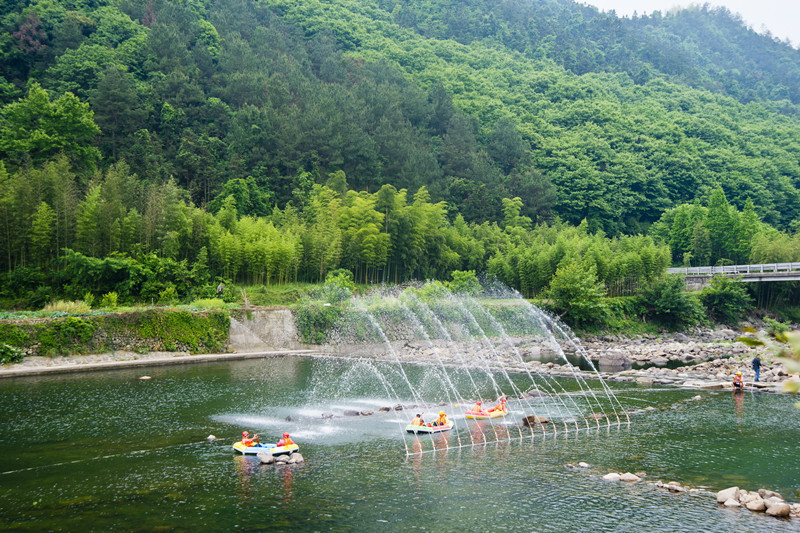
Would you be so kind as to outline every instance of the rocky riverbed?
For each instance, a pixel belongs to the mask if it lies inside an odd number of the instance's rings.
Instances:
[[[584,378],[600,378],[613,381],[636,381],[645,385],[657,384],[702,389],[730,388],[734,373],[742,371],[746,387],[772,392],[781,392],[780,384],[791,377],[766,347],[751,347],[737,340],[742,334],[729,329],[699,330],[690,335],[684,333],[628,337],[613,335],[589,337],[555,341],[551,339],[515,337],[477,342],[408,341],[392,343],[392,350],[388,351],[385,345],[327,347],[323,350],[341,357],[370,357],[419,364],[442,364],[448,366],[473,366],[477,368],[503,368],[511,372],[531,372],[550,375],[574,376],[577,371]],[[761,379],[756,383],[751,365],[756,353],[762,357]]]
[[[636,381],[645,385],[657,384],[703,389],[729,388],[735,371],[742,371],[746,386],[772,392],[780,392],[782,382],[790,378],[785,368],[764,348],[752,348],[738,341],[739,333],[729,329],[715,329],[686,334],[647,335],[631,337],[612,335],[588,337],[555,343],[552,339],[514,337],[482,342],[427,342],[413,341],[394,343],[390,354],[384,346],[327,346],[318,351],[306,350],[277,351],[247,354],[230,353],[193,356],[185,352],[153,352],[145,354],[119,351],[112,353],[59,357],[28,357],[20,363],[0,365],[0,375],[19,375],[52,372],[124,366],[232,359],[243,357],[274,357],[283,353],[310,356],[331,355],[335,357],[367,356],[383,359],[396,359],[413,364],[442,364],[450,366],[502,367],[511,372],[531,372],[552,375],[574,376],[577,371],[584,378],[599,378],[616,381]],[[763,360],[760,382],[754,382],[751,362],[757,352]],[[597,371],[591,369],[585,359],[591,360]]]

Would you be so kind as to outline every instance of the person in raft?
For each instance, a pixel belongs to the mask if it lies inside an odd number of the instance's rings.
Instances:
[[[508,412],[507,401],[505,394],[500,396],[497,404],[489,410],[490,414],[492,412],[500,411],[506,413]]]
[[[447,417],[444,411],[440,411],[439,413],[439,417],[434,421],[432,425],[435,426],[444,426],[448,424]]]
[[[422,420],[421,414],[416,414],[416,415],[413,420],[412,418],[411,425],[416,426],[423,426],[425,425],[423,419]]]
[[[280,447],[287,446],[294,444],[294,443],[287,432],[285,432],[282,439],[277,442],[276,447]]]
[[[735,390],[738,389],[743,389],[742,372],[736,372],[736,373],[733,380],[733,386]]]
[[[251,438],[248,431],[244,431],[242,434],[242,442],[244,445],[250,447],[259,444],[259,439],[257,434],[255,434]]]
[[[480,400],[477,400],[472,410],[473,412],[481,414],[487,414],[487,412],[483,410],[482,403]]]

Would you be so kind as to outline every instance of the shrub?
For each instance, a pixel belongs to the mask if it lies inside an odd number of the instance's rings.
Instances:
[[[4,364],[13,363],[19,362],[23,360],[24,356],[24,352],[18,348],[4,343],[0,343],[0,363]]]
[[[321,344],[325,342],[329,331],[342,315],[343,311],[341,307],[328,303],[316,301],[308,301],[298,308],[295,317],[298,333],[302,341],[306,343]]]
[[[640,290],[639,301],[645,311],[645,315],[665,326],[674,328],[696,324],[703,320],[703,311],[702,307],[695,297],[685,291],[685,283],[682,277],[677,275],[672,275],[655,280]]]
[[[710,318],[719,322],[735,325],[752,309],[753,305],[752,299],[743,285],[730,278],[722,276],[716,276],[710,281],[709,285],[700,291],[699,297]]]
[[[97,327],[96,323],[76,317],[69,317],[57,320],[46,323],[40,331],[38,336],[43,354],[50,355],[54,354],[65,355],[77,350],[79,352],[84,348],[92,337]]]
[[[177,292],[174,286],[169,286],[159,292],[159,303],[162,305],[169,305],[174,304],[178,302],[178,297]]]
[[[355,286],[350,271],[343,269],[339,269],[328,273],[324,285],[319,289],[313,292],[312,297],[319,300],[330,303],[338,303],[350,298],[355,290]]]
[[[483,290],[481,285],[477,278],[474,270],[464,271],[454,270],[451,274],[453,280],[446,284],[451,292],[459,294],[464,294],[472,296],[479,294]]]
[[[101,300],[100,307],[113,308],[117,307],[118,303],[118,294],[114,290],[103,295]]]
[[[597,279],[594,267],[587,269],[576,262],[572,262],[558,269],[550,283],[547,293],[547,297],[553,300],[552,305],[558,315],[572,325],[581,326],[606,323],[607,318],[607,309],[604,302],[605,289]]]
[[[71,314],[87,314],[91,312],[91,306],[84,301],[79,300],[75,301],[69,301],[57,300],[59,301],[52,302],[46,305],[43,310],[47,312],[61,312]]]
[[[92,292],[88,291],[84,294],[83,300],[90,308],[94,306],[95,297]]]

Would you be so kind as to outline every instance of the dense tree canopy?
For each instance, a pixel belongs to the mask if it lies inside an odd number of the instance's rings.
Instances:
[[[40,301],[51,291],[76,292],[59,277],[72,269],[109,273],[124,297],[205,286],[218,277],[250,283],[323,280],[332,269],[347,268],[359,283],[448,277],[453,270],[487,272],[530,295],[545,294],[559,269],[566,280],[579,264],[610,294],[626,294],[657,277],[667,265],[777,260],[797,256],[800,201],[799,51],[753,31],[725,10],[703,7],[623,20],[569,0],[443,2],[439,0],[213,0],[178,2],[165,0],[77,3],[60,0],[18,0],[0,6],[0,200],[0,250],[6,297]],[[145,273],[169,271],[161,285],[144,286]]]

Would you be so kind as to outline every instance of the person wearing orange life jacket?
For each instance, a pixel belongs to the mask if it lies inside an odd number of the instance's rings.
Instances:
[[[508,412],[506,396],[504,394],[500,396],[497,404],[489,410],[490,414],[492,412],[500,411],[506,413]]]
[[[417,414],[411,421],[411,425],[416,426],[423,426],[425,425],[423,420],[421,414]]]
[[[478,399],[472,409],[473,412],[482,414],[486,414],[486,410],[485,412],[482,407],[482,402]]]
[[[254,438],[251,438],[248,431],[244,431],[242,434],[242,442],[244,446],[253,446],[254,442]]]
[[[736,372],[736,373],[733,380],[733,385],[734,389],[742,389],[743,387],[742,372]]]
[[[447,417],[444,411],[440,411],[439,413],[439,417],[434,421],[432,425],[435,426],[443,426],[448,424]]]
[[[294,443],[287,432],[285,432],[282,439],[277,442],[276,447],[280,447],[287,446],[294,444]]]

